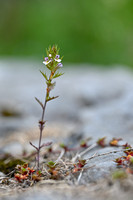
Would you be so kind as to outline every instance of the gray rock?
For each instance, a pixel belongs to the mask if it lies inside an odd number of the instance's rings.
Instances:
[[[133,129],[133,77],[132,73],[126,70],[120,68],[109,70],[98,70],[81,66],[78,68],[67,68],[62,70],[65,71],[65,75],[58,79],[56,87],[52,94],[55,95],[60,95],[60,98],[48,104],[46,111],[46,120],[53,122],[68,123],[74,124],[75,128],[74,133],[71,132],[67,135],[71,136],[66,139],[61,136],[61,140],[65,139],[66,143],[72,142],[78,143],[83,138],[93,137],[91,143],[95,142],[99,138],[106,136],[108,140],[114,137],[122,137],[126,141],[133,145],[133,139],[132,135]],[[44,99],[45,86],[43,78],[38,70],[42,68],[38,66],[35,68],[36,63],[18,62],[1,60],[0,65],[0,91],[1,95],[0,102],[0,137],[6,137],[14,131],[27,130],[31,128],[37,127],[37,123],[40,118],[40,113],[41,109],[34,99],[35,96],[42,100]],[[38,187],[32,190],[17,196],[10,197],[10,199],[24,199],[28,200],[33,199],[75,199],[106,199],[106,196],[110,199],[114,199],[114,186],[112,190],[108,188],[106,182],[106,190],[93,188],[95,183],[97,188],[101,188],[102,185],[98,186],[97,183],[102,178],[106,179],[112,171],[116,169],[116,165],[114,161],[116,158],[123,155],[123,153],[116,153],[94,158],[86,165],[89,169],[84,172],[80,181],[80,184],[89,184],[86,186],[79,186],[83,192],[79,191],[78,186],[74,188],[65,184],[56,188],[46,186],[40,191]],[[22,152],[22,146],[15,142],[13,142],[3,148],[2,151],[6,152],[13,151]],[[11,109],[20,113],[21,113],[21,117],[4,117],[1,113],[2,108]],[[108,152],[113,150],[115,148],[109,148],[99,149],[99,148],[91,151],[84,156],[85,159],[97,152],[99,154]],[[106,193],[109,189],[110,193],[104,196],[96,195],[98,194],[97,190]],[[116,186],[116,197],[121,191],[118,185]],[[92,190],[97,194],[89,196]],[[125,198],[125,193],[122,192],[121,199]],[[130,199],[132,192],[131,190],[128,198]],[[9,199],[8,197],[4,199]]]

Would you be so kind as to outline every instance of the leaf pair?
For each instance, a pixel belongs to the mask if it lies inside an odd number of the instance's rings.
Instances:
[[[63,75],[65,73],[61,73],[57,72],[53,77],[54,78],[52,79],[57,78]]]
[[[53,79],[57,78],[63,75],[65,73],[61,73],[57,72],[53,77]],[[41,74],[42,74],[46,81],[48,81],[48,78],[46,74],[47,73],[43,73],[40,69]]]

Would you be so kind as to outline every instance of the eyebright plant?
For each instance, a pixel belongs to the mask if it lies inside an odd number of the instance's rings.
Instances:
[[[39,142],[38,147],[37,147],[30,142],[31,145],[36,149],[37,153],[37,158],[36,156],[37,164],[37,170],[41,169],[40,168],[40,152],[41,148],[47,146],[51,144],[52,143],[42,144],[41,145],[42,137],[42,133],[46,122],[44,118],[45,118],[45,114],[46,106],[48,102],[57,98],[59,97],[57,96],[50,96],[50,93],[52,89],[54,89],[56,82],[52,81],[64,74],[57,71],[64,66],[63,65],[61,62],[63,57],[61,58],[60,59],[59,51],[58,47],[55,45],[51,46],[53,47],[50,46],[47,51],[46,49],[47,57],[45,57],[43,63],[49,71],[49,75],[42,71],[40,71],[44,78],[47,86],[46,89],[46,93],[44,103],[42,103],[39,99],[35,97],[36,101],[38,102],[42,109],[42,113],[41,118],[39,122],[39,127],[40,131]]]

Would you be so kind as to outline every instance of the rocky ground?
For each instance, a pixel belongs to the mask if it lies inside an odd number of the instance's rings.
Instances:
[[[89,145],[94,144],[98,138],[106,136],[108,141],[114,137],[121,138],[126,142],[133,144],[133,95],[133,73],[123,68],[117,68],[105,70],[81,65],[76,68],[70,67],[61,70],[66,72],[61,78],[57,79],[56,87],[52,94],[60,95],[59,98],[49,103],[46,112],[46,116],[47,124],[44,133],[43,141],[51,141],[58,144],[63,142],[71,147],[79,144],[82,139],[91,138],[88,142]],[[9,62],[4,60],[0,62],[0,137],[0,153],[11,152],[9,153],[20,155],[24,149],[31,151],[32,149],[28,142],[31,141],[37,144],[38,132],[37,123],[40,117],[41,109],[34,99],[35,96],[43,101],[45,89],[45,84],[43,78],[39,72],[44,66],[40,67],[38,63],[11,61]],[[39,199],[91,199],[132,199],[133,178],[132,175],[126,179],[119,181],[113,181],[111,177],[112,172],[116,170],[116,165],[114,159],[123,155],[122,152],[107,155],[90,160],[86,166],[88,169],[82,175],[79,181],[75,180],[73,184],[69,181],[56,181],[52,180],[39,182],[36,186],[28,189],[17,189],[9,187],[5,188],[1,186],[0,191],[2,199]],[[102,148],[96,147],[84,155],[83,158],[87,159],[95,153],[99,154],[109,152],[119,148],[111,147]]]

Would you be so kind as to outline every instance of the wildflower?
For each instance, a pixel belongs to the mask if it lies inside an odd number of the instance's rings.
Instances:
[[[62,63],[58,63],[58,65],[57,65],[59,68],[64,66],[63,65]]]
[[[58,58],[60,58],[60,55],[56,55],[55,60],[56,61],[60,63],[61,61],[62,60]]]
[[[48,57],[45,57],[45,61],[43,61],[43,64],[48,65],[51,61],[51,59],[50,61]]]
[[[41,144],[42,138],[42,134],[44,127],[45,122],[44,118],[45,110],[47,102],[48,102],[58,97],[59,96],[56,96],[50,97],[50,92],[54,87],[56,82],[53,82],[53,78],[54,79],[64,74],[62,73],[57,72],[58,69],[63,66],[61,62],[61,59],[59,59],[60,55],[58,55],[58,53],[59,51],[57,46],[53,45],[54,46],[50,47],[49,48],[47,51],[47,57],[45,57],[43,62],[50,71],[49,75],[40,71],[44,78],[45,78],[47,87],[46,90],[46,97],[44,101],[44,103],[42,103],[39,99],[35,97],[36,100],[40,105],[42,109],[41,121],[40,119],[39,124],[40,134],[39,139],[39,143],[38,147],[37,147],[30,142],[31,145],[36,149],[37,153],[37,158],[36,156],[37,162],[37,170],[41,169],[40,168],[40,151],[42,147],[46,146],[45,144]],[[36,178],[35,176],[34,178]]]

